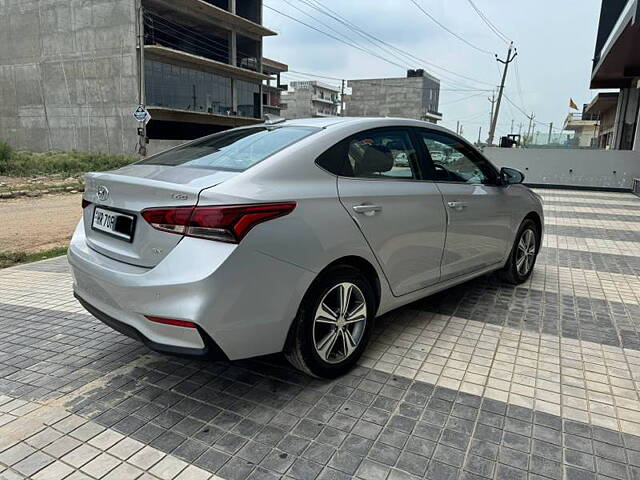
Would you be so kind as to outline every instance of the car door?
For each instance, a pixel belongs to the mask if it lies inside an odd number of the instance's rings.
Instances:
[[[461,140],[443,132],[425,129],[419,129],[416,133],[426,150],[426,160],[430,162],[437,186],[442,193],[447,213],[447,234],[442,262],[441,279],[443,281],[481,269],[504,261],[508,249],[511,236],[511,210],[506,194],[498,181],[499,175],[496,169],[480,154]]]
[[[360,229],[383,269],[394,295],[402,295],[428,286],[438,282],[440,278],[440,266],[445,237],[446,217],[441,194],[433,181],[424,181],[420,171],[412,130],[405,128],[381,128],[362,132],[341,142],[334,151],[334,155],[339,155],[343,159],[344,171],[338,178],[338,192],[341,203]]]

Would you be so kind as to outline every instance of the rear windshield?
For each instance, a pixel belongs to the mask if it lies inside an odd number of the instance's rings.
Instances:
[[[302,127],[267,127],[262,126],[227,131],[212,135],[158,154],[141,161],[137,164],[183,166],[233,171],[243,171],[286,147],[319,130],[318,128]]]

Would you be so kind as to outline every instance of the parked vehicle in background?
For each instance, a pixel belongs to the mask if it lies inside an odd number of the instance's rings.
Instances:
[[[498,269],[508,282],[522,283],[531,275],[543,234],[543,212],[539,197],[522,184],[523,174],[509,168],[497,169],[462,138],[433,124],[407,119],[337,117],[273,122],[226,131],[180,146],[118,170],[87,175],[83,217],[74,234],[68,253],[77,297],[90,313],[115,329],[140,340],[158,351],[183,354],[215,355],[233,360],[282,351],[296,367],[318,377],[336,377],[351,368],[367,347],[376,316],[443,289]],[[446,162],[430,152],[455,151],[455,162]]]

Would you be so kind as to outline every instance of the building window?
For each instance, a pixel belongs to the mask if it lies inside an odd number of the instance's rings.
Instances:
[[[237,88],[238,110],[238,115],[243,117],[260,118],[260,108],[261,104],[260,89],[260,85],[240,80],[236,81]]]
[[[206,113],[227,115],[232,109],[232,95],[230,78],[215,74],[148,59],[145,62],[145,92],[147,105]]]

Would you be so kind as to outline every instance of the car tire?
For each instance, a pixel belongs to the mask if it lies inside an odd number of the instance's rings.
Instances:
[[[499,272],[500,277],[506,282],[516,285],[524,283],[530,276],[534,267],[540,247],[539,243],[540,239],[540,233],[538,225],[532,220],[527,217],[522,223],[519,229],[510,254],[508,259],[504,267]]]
[[[332,267],[321,275],[311,286],[302,301],[290,332],[288,344],[284,352],[285,356],[293,366],[312,376],[320,378],[335,378],[348,372],[361,356],[369,341],[373,327],[376,298],[371,284],[359,270],[351,266],[344,265]]]

